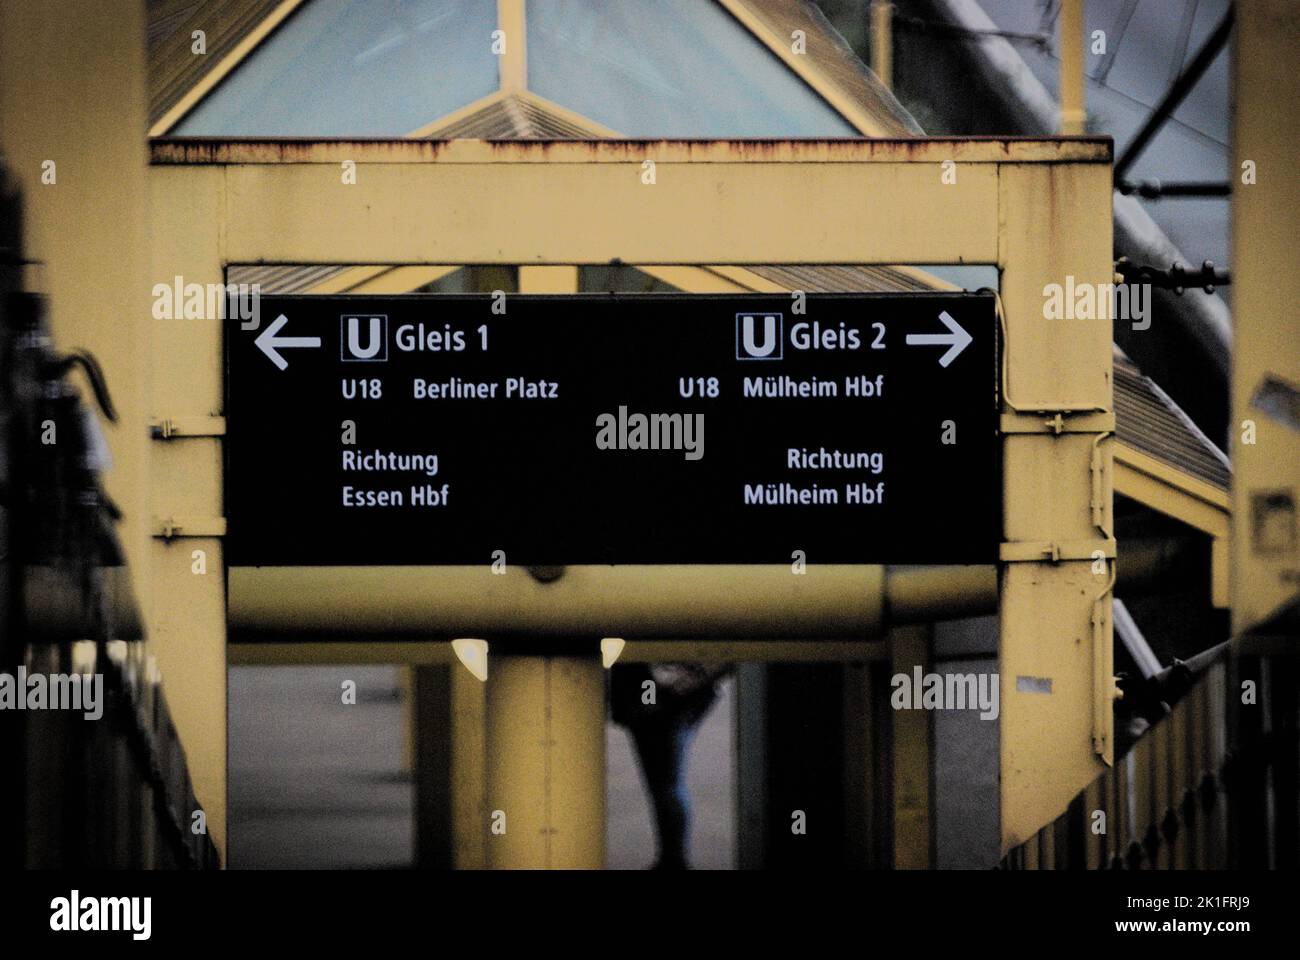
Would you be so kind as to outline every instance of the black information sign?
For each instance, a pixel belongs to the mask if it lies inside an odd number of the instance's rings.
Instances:
[[[292,565],[746,563],[983,563],[996,561],[1001,519],[1000,457],[997,439],[997,324],[991,295],[910,294],[689,296],[685,295],[262,297],[255,318],[227,320],[227,554],[232,566]]]

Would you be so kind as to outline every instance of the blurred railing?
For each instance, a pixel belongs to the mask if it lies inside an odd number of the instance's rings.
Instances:
[[[1062,815],[1005,856],[1001,866],[1007,869],[1194,869],[1293,868],[1297,865],[1297,765],[1300,761],[1300,741],[1297,737],[1297,676],[1295,656],[1239,656],[1228,643],[1205,654],[1193,677],[1183,677],[1189,687],[1111,768],[1077,796]],[[1183,684],[1166,670],[1158,697]]]
[[[38,868],[206,868],[218,866],[152,657],[148,655],[114,524],[119,515],[98,482],[108,454],[97,421],[67,376],[74,367],[83,369],[101,414],[112,420],[112,402],[92,357],[56,354],[45,327],[43,300],[21,290],[31,266],[22,261],[17,197],[6,193],[0,177],[0,453],[0,672],[10,677],[0,708],[0,866]],[[21,677],[98,677],[100,693],[91,709],[49,709],[53,686],[46,686],[45,709],[35,709]]]

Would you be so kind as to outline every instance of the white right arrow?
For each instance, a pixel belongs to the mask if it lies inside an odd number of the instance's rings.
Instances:
[[[971,335],[960,326],[946,311],[942,311],[938,316],[950,332],[945,334],[908,334],[905,341],[909,345],[935,345],[948,346],[949,348],[939,360],[939,364],[945,368],[973,341]]]
[[[278,353],[278,348],[303,347],[321,347],[321,337],[277,337],[276,335],[288,322],[287,317],[281,313],[255,340],[255,345],[282,371],[287,368],[287,361]]]

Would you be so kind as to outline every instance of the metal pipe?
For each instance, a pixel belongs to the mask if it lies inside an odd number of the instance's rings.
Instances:
[[[247,632],[304,635],[376,633],[450,639],[454,637],[641,638],[745,637],[800,638],[859,638],[880,630],[883,567],[839,565],[810,568],[808,574],[795,575],[789,566],[570,566],[553,582],[541,584],[521,568],[511,567],[498,576],[487,567],[230,567],[228,621],[233,637]]]
[[[887,617],[890,624],[908,624],[996,613],[998,593],[997,568],[991,565],[890,568],[885,579]]]
[[[1230,34],[1236,8],[1230,3],[1223,18],[1192,61],[1174,82],[1143,125],[1116,162],[1114,176],[1116,183],[1123,182],[1130,167],[1167,120],[1182,102],[1225,45]]]
[[[1146,199],[1159,199],[1169,197],[1215,198],[1231,197],[1232,187],[1229,182],[1201,181],[1171,181],[1151,180],[1132,182],[1117,182],[1117,188],[1120,193],[1126,195],[1136,194]]]
[[[885,622],[895,625],[996,613],[998,592],[994,565],[906,567],[889,568],[873,565],[814,565],[798,576],[787,566],[571,566],[552,582],[540,583],[520,567],[495,576],[488,567],[234,567],[229,570],[229,621],[232,641],[245,642],[291,636],[307,641],[374,636],[435,640],[459,637],[508,638],[514,643],[567,639],[590,646],[601,637],[615,636],[630,640],[864,640],[879,636]],[[1200,556],[1193,540],[1124,541],[1120,545],[1117,589],[1132,593],[1185,577]]]
[[[996,26],[976,0],[928,0],[936,13],[954,25],[983,35],[978,42],[963,45],[986,80],[987,91],[1010,116],[1018,133],[1039,135],[1052,131],[1058,115],[1059,106],[1006,37],[998,36]],[[1159,308],[1192,338],[1220,376],[1218,388],[1226,391],[1232,347],[1232,319],[1226,303],[1217,296],[1179,298],[1169,293],[1157,292]],[[1147,263],[1191,262],[1144,209],[1137,199],[1116,194],[1113,205],[1115,249],[1119,253]]]

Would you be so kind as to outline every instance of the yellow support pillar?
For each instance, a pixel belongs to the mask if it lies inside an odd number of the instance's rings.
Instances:
[[[1077,136],[1085,133],[1086,123],[1085,81],[1083,60],[1085,39],[1084,0],[1063,0],[1060,15],[1060,97],[1061,105],[1060,134],[1067,136]]]
[[[1000,700],[1002,845],[1004,854],[1061,814],[1070,802],[1112,760],[1113,694],[1110,600],[1114,569],[1111,453],[1107,430],[1112,404],[1111,325],[1105,320],[1045,319],[1045,297],[1051,285],[1106,284],[1112,280],[1111,178],[1107,165],[1073,166],[1006,165],[1000,171],[1000,250],[1004,317],[1003,386],[1004,541],[1000,577]]]
[[[162,674],[170,708],[186,754],[195,791],[214,841],[222,850],[226,833],[226,777],[227,621],[223,502],[223,421],[214,416],[224,411],[222,355],[223,321],[217,317],[153,319],[147,356],[153,373],[151,419],[190,424],[179,436],[155,429],[150,459],[152,543],[147,570],[157,597],[149,627],[150,640]],[[220,170],[206,170],[199,175],[206,187],[180,202],[168,187],[178,171],[155,168],[150,170],[152,253],[150,283],[173,286],[178,275],[185,284],[219,284],[225,282]]]
[[[605,856],[605,688],[597,641],[593,639],[591,657],[491,656],[486,687],[486,749],[487,864],[495,868],[603,868]],[[578,286],[576,266],[524,266],[519,269],[519,290],[528,293],[572,293]]]
[[[524,0],[498,0],[498,26],[504,46],[499,54],[499,83],[501,91],[516,92],[527,88],[527,56],[526,52],[527,34]]]
[[[871,68],[886,89],[892,89],[892,25],[894,6],[889,0],[872,0],[870,7],[871,29]]]
[[[526,657],[493,657],[487,683],[487,798],[488,864],[495,868],[567,868],[598,869],[604,866],[605,781],[604,774],[604,676],[598,658]]]

